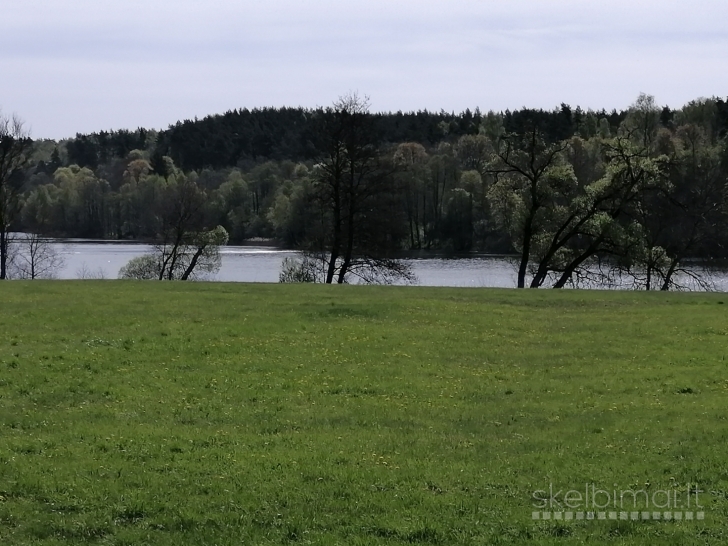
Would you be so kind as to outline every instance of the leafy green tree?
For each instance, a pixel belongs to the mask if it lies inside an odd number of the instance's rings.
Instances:
[[[397,148],[393,157],[394,165],[400,169],[397,175],[403,196],[409,231],[409,246],[413,249],[422,248],[422,242],[424,235],[424,228],[427,199],[425,191],[427,178],[429,178],[428,162],[428,155],[424,147],[417,143],[402,143]]]
[[[325,256],[309,253],[305,253],[297,258],[292,258],[286,257],[283,261],[279,279],[279,283],[323,283],[326,275],[326,263]]]
[[[484,134],[476,135],[464,135],[458,141],[455,147],[455,153],[463,170],[473,170],[483,174],[486,170],[490,159],[494,152],[491,140]]]
[[[275,199],[268,213],[268,220],[275,230],[275,236],[288,247],[306,250],[319,248],[325,238],[320,205],[317,201],[317,194],[314,182],[308,175],[308,171],[304,168],[298,171],[295,179],[288,181],[280,186]]]
[[[194,177],[180,175],[164,187],[156,203],[156,211],[161,229],[156,247],[160,257],[161,267],[159,273],[159,280],[166,278],[172,280],[179,269],[179,265],[187,254],[187,248],[193,235],[202,229],[205,194],[203,190],[199,188]]]
[[[606,167],[604,176],[586,187],[583,196],[573,202],[580,213],[574,215],[576,223],[572,223],[565,232],[565,242],[561,256],[561,265],[555,269],[560,275],[553,286],[561,289],[586,264],[601,252],[616,256],[624,256],[633,248],[630,242],[638,224],[635,220],[635,212],[639,210],[645,192],[665,187],[665,176],[666,158],[662,156],[650,156],[641,145],[622,137],[618,137],[600,144],[604,149]]]
[[[255,167],[248,175],[248,186],[251,196],[252,211],[256,216],[260,217],[262,213],[267,207],[282,179],[281,173],[277,165],[273,162],[267,162],[263,164]]]
[[[218,272],[221,266],[220,247],[227,244],[228,238],[227,232],[221,225],[211,230],[204,230],[188,234],[186,238],[175,247],[163,244],[156,245],[153,252],[132,259],[119,271],[119,278],[124,279],[147,280],[182,280],[203,279]]]
[[[76,165],[68,167],[60,167],[54,174],[54,180],[60,190],[59,205],[62,211],[64,233],[71,233],[85,237],[103,237],[106,225],[107,199],[110,189],[107,182],[98,178],[92,170],[86,167],[81,168]]]
[[[446,195],[453,188],[457,187],[460,171],[458,163],[451,145],[446,143],[440,143],[428,162],[428,168],[429,178],[426,185],[425,222],[425,246],[429,248],[439,245],[443,242],[442,224],[445,215]]]
[[[121,268],[118,275],[120,279],[133,280],[158,280],[162,269],[162,265],[157,254],[146,254],[132,259]]]
[[[518,288],[525,287],[527,271],[532,258],[535,245],[545,229],[554,199],[568,192],[575,182],[573,171],[563,160],[564,144],[546,144],[539,129],[535,126],[528,135],[520,136],[511,134],[502,137],[498,142],[492,165],[488,169],[488,173],[496,178],[490,192],[490,201],[502,227],[510,233],[516,249],[520,253],[517,284]]]
[[[209,213],[217,223],[225,227],[229,234],[232,241],[240,242],[250,235],[251,220],[253,216],[253,206],[248,183],[239,169],[233,169],[227,176],[225,181],[217,189],[212,192],[209,205]]]
[[[693,126],[697,127],[702,131],[704,140],[705,138],[709,144],[715,145],[719,139],[721,126],[719,118],[719,108],[718,101],[713,98],[702,98],[688,102],[680,111],[677,111],[674,122],[676,127]]]
[[[185,176],[168,157],[164,157],[166,177],[155,173],[141,151],[132,151],[126,159],[122,179],[122,184],[112,204],[115,230],[119,237],[146,238],[153,238],[157,237],[162,228],[158,209],[168,187],[175,184],[177,179]]]
[[[629,264],[629,271],[642,288],[667,290],[680,285],[676,277],[681,274],[704,286],[709,284],[692,268],[687,267],[686,260],[697,255],[711,257],[715,249],[720,246],[726,220],[726,174],[721,161],[721,146],[713,143],[703,126],[690,124],[677,128],[673,133],[663,129],[657,140],[656,152],[663,154],[666,164],[666,183],[649,189],[641,198],[640,206],[635,209],[634,216],[639,226],[633,230],[631,247],[623,254],[622,263]]]
[[[62,209],[60,202],[61,200],[61,191],[59,187],[51,183],[39,186],[29,192],[24,199],[21,213],[22,225],[33,232],[44,234],[50,234],[57,231],[64,220],[60,216]]]
[[[459,251],[466,251],[471,249],[473,244],[473,194],[462,187],[458,187],[449,191],[445,199],[445,216],[443,220],[442,234],[445,239],[449,241],[453,249]]]

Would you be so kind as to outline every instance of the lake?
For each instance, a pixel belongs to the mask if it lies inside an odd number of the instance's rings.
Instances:
[[[514,287],[516,280],[515,270],[506,257],[475,256],[474,257],[409,259],[420,285],[432,286],[479,287],[485,286],[500,287]],[[131,243],[70,241],[62,243],[53,243],[64,257],[65,265],[57,277],[64,279],[80,278],[80,271],[84,268],[93,274],[101,270],[106,278],[116,278],[120,268],[133,258],[143,254],[152,248],[148,245]],[[221,249],[222,265],[214,280],[224,282],[277,282],[283,260],[287,257],[295,257],[298,252],[267,246],[226,246]]]
[[[516,284],[516,269],[512,259],[501,256],[471,254],[466,256],[451,257],[432,255],[422,258],[407,258],[421,286],[477,287],[494,287],[513,288]],[[58,277],[62,279],[75,279],[81,277],[80,273],[83,268],[94,275],[102,271],[105,278],[117,278],[119,269],[131,259],[143,254],[152,248],[148,245],[136,243],[87,241],[73,240],[53,243],[64,258],[65,264]],[[214,280],[224,282],[277,282],[282,263],[285,258],[296,256],[297,252],[269,246],[226,246],[221,249],[222,265]],[[728,291],[728,273],[724,270],[711,270],[710,275],[717,290]]]

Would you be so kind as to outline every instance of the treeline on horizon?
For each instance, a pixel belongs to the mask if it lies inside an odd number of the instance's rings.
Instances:
[[[632,161],[651,161],[651,181],[616,208],[603,211],[634,231],[633,223],[642,225],[642,246],[684,258],[728,258],[725,244],[728,102],[718,98],[695,100],[678,110],[657,106],[651,97],[643,95],[626,111],[585,111],[565,105],[551,111],[526,109],[496,113],[465,110],[461,113],[431,112],[364,113],[367,122],[366,149],[376,148],[379,181],[378,196],[361,205],[380,208],[378,215],[371,212],[362,229],[385,231],[376,235],[378,250],[440,249],[523,254],[525,244],[528,256],[555,232],[548,211],[577,206],[586,188]],[[332,109],[267,108],[246,109],[180,122],[160,132],[143,129],[79,134],[67,141],[36,140],[31,161],[23,173],[20,210],[12,229],[52,236],[155,241],[162,230],[156,209],[170,183],[183,177],[204,195],[204,229],[224,226],[234,244],[253,238],[273,238],[286,247],[308,250],[328,246],[321,228],[323,211],[316,187],[321,165],[331,158],[325,119]],[[693,218],[681,222],[678,235],[660,215],[670,214],[677,223],[678,211]],[[552,154],[541,179],[531,180],[527,171]],[[592,255],[621,254],[624,250],[597,245]],[[697,200],[712,201],[711,209],[698,209]],[[702,217],[705,225],[688,225]],[[574,233],[575,240],[588,235]]]

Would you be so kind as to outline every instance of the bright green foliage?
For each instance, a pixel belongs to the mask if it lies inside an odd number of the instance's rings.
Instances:
[[[60,189],[59,201],[56,206],[60,209],[64,224],[69,231],[76,229],[85,236],[101,236],[104,232],[105,201],[110,188],[107,182],[98,178],[92,170],[86,167],[82,168],[75,165],[68,167],[61,167],[54,172],[54,182]]]
[[[171,251],[169,247],[158,245],[149,253],[132,259],[119,270],[119,279],[136,280],[174,280],[205,279],[219,271],[221,264],[220,247],[228,243],[228,234],[221,225],[213,229],[190,233],[187,239],[175,248],[176,257],[173,263],[169,260],[165,261]]]
[[[339,286],[34,281],[0,284],[0,543],[11,545],[347,544],[364,545],[435,544],[530,544],[699,545],[724,543],[728,518],[725,411],[727,338],[725,295],[579,291],[525,291]],[[532,494],[549,486],[576,490],[591,482],[602,488],[701,489],[707,518],[703,522],[532,521]]]
[[[150,254],[152,253],[133,258],[119,270],[118,276],[120,279],[147,280],[159,280],[160,272],[162,266],[159,253]]]
[[[177,201],[178,188],[196,186],[194,231],[221,225],[233,244],[263,240],[304,252],[329,252],[326,280],[346,281],[372,257],[382,264],[406,250],[440,250],[519,255],[516,285],[535,287],[631,286],[642,289],[676,290],[694,284],[711,287],[696,263],[726,261],[728,244],[728,103],[720,98],[698,99],[677,110],[661,106],[651,95],[641,94],[624,112],[583,110],[564,104],[551,111],[528,109],[500,112],[427,112],[367,113],[368,102],[355,94],[342,97],[330,108],[243,110],[175,124],[165,131],[116,131],[82,135],[64,142],[37,141],[13,178],[12,229],[49,236],[121,239],[169,244],[171,215],[166,204]]]

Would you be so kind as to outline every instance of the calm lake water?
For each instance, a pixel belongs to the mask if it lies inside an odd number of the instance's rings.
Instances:
[[[449,258],[443,257],[411,258],[407,260],[412,266],[420,286],[478,287],[496,287],[511,288],[516,286],[516,267],[509,258],[483,255],[471,255],[466,257]],[[152,248],[148,245],[134,243],[68,241],[54,243],[65,259],[65,265],[58,277],[66,280],[80,278],[80,272],[84,269],[94,275],[102,271],[105,278],[117,278],[119,269],[131,259],[143,254]],[[297,252],[266,246],[227,246],[222,248],[222,267],[213,280],[224,282],[277,282],[282,263],[285,258],[296,256]],[[712,271],[711,276],[717,290],[728,291],[728,271]]]
[[[482,256],[451,259],[439,258],[415,259],[408,260],[412,265],[420,285],[431,286],[481,287],[514,287],[516,280],[515,270],[506,258]],[[64,258],[65,265],[58,278],[71,279],[80,278],[80,271],[84,268],[92,274],[102,271],[105,278],[117,278],[119,269],[131,259],[149,251],[151,247],[145,244],[105,242],[73,242],[54,243]],[[287,257],[295,257],[297,252],[266,246],[226,246],[221,249],[222,265],[214,280],[224,282],[264,282],[277,283],[283,260]]]

